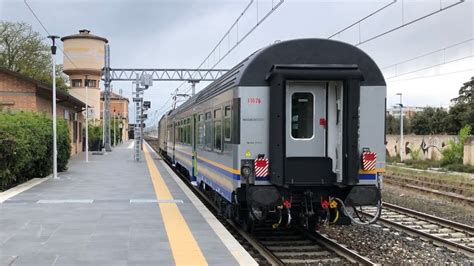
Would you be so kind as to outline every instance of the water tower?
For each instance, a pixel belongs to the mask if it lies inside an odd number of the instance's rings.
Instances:
[[[64,44],[64,72],[69,76],[71,85],[69,91],[71,95],[85,102],[86,98],[85,87],[87,81],[88,85],[88,103],[93,109],[93,115],[89,117],[92,119],[100,119],[100,91],[99,84],[101,75],[101,71],[104,66],[104,45],[109,41],[105,38],[90,34],[89,30],[83,29],[77,34],[71,35],[61,38]]]

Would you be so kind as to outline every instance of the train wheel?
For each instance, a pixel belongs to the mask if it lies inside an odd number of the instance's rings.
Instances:
[[[226,206],[225,213],[225,217],[228,219],[233,219],[234,217],[233,213],[234,213],[233,209],[232,204],[227,204]]]
[[[245,230],[247,232],[252,233],[254,229],[255,225],[255,221],[254,220],[251,216],[251,214],[247,212],[247,214],[245,218],[243,219],[242,226],[243,230]]]
[[[241,226],[243,230],[248,232],[252,232],[255,224],[248,210],[244,209],[239,205],[234,205],[233,211],[234,217],[233,217],[236,222],[241,225]]]

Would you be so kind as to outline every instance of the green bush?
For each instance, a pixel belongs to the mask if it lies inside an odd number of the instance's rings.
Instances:
[[[89,137],[88,135],[89,143],[89,150],[94,151],[98,151],[102,149],[103,143],[102,145],[103,139],[102,141],[103,135],[103,126],[102,121],[98,120],[90,120],[88,129]],[[120,129],[120,123],[123,127],[123,123],[121,119],[116,119],[115,124],[115,129],[114,127],[113,118],[109,121],[110,127],[110,141],[113,146],[114,140],[113,141],[114,134],[114,130],[118,131],[115,133],[116,140],[117,145],[122,138],[122,132]],[[85,131],[84,134],[85,136]]]
[[[417,149],[412,147],[411,152],[409,153],[411,160],[416,161],[420,160],[420,155],[421,149],[419,148]]]
[[[474,166],[469,165],[457,164],[447,165],[446,168],[447,170],[457,172],[474,173]]]
[[[459,132],[459,141],[457,142],[450,140],[448,143],[448,147],[443,150],[442,151],[443,159],[442,157],[441,164],[443,166],[445,166],[453,164],[462,164],[463,158],[464,143],[466,139],[470,136],[471,129],[471,125],[465,125]]]
[[[102,138],[103,132],[102,125],[99,120],[94,120],[89,122],[88,130],[89,150],[92,151],[100,151],[101,149]],[[85,137],[85,132],[84,135]]]
[[[0,112],[0,191],[14,184],[23,182],[34,177],[44,177],[51,173],[52,169],[52,119],[44,114],[29,112],[18,112],[14,113],[4,112]],[[70,141],[68,129],[66,122],[62,119],[58,119],[57,129],[58,135],[57,141],[58,147],[58,170],[61,171],[65,170],[70,156]]]

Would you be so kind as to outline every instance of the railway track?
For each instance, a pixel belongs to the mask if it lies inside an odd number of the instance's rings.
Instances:
[[[466,203],[470,205],[474,205],[474,198],[470,196],[474,193],[472,188],[468,187],[462,187],[436,183],[428,181],[402,177],[386,175],[384,178],[385,183],[401,187],[403,187],[419,191],[426,193],[434,194],[441,197],[456,201],[460,201]]]
[[[445,192],[451,193],[455,193],[467,197],[474,197],[474,183],[471,182],[449,181],[437,178],[431,178],[420,176],[407,176],[395,174],[387,174],[383,177],[387,180],[390,181],[394,180],[428,188],[439,190]]]
[[[271,229],[271,225],[254,228],[252,235],[245,231],[233,221],[225,218],[218,214],[218,208],[203,191],[190,184],[184,176],[174,168],[170,167],[184,182],[218,219],[228,231],[232,233],[242,246],[244,246],[260,265],[301,265],[324,264],[350,264],[375,265],[375,263],[329,238],[324,235],[316,233],[312,233],[296,227]],[[151,147],[156,151],[156,145],[150,140]],[[169,165],[168,161],[164,160]]]
[[[382,215],[378,222],[384,225],[406,233],[412,236],[417,237],[430,242],[438,246],[442,246],[456,252],[460,252],[471,258],[474,258],[474,227],[467,225],[444,219],[388,203],[384,203]],[[375,209],[364,210],[364,214],[371,216],[375,213]]]

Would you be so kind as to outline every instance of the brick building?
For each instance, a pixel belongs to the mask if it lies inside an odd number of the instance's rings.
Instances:
[[[128,111],[129,99],[118,94],[111,92],[110,99],[110,106],[109,110],[111,120],[114,116],[118,119],[121,119],[122,123],[122,141],[128,140],[128,127],[129,129]],[[101,91],[100,114],[102,120],[103,114],[103,108],[104,98],[103,91]]]
[[[0,110],[9,111],[15,111],[20,110],[38,112],[43,112],[52,115],[52,88],[48,85],[19,73],[2,68],[0,68]],[[82,130],[84,123],[82,112],[85,108],[85,103],[65,92],[57,90],[57,117],[67,120],[71,142],[71,154],[73,155],[82,152]]]

